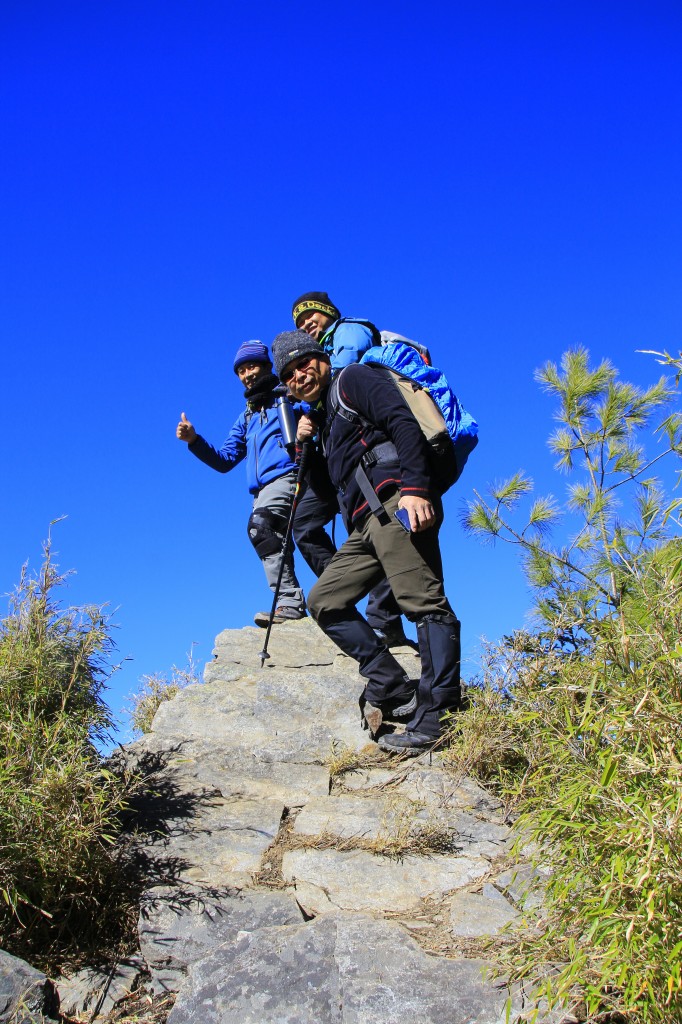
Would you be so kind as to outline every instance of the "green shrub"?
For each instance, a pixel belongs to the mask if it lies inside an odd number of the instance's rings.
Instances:
[[[55,593],[66,582],[53,563],[48,541],[39,573],[31,577],[25,566],[7,614],[0,624],[0,896],[0,945],[15,952],[44,951],[53,943],[65,944],[89,931],[111,894],[116,865],[111,850],[118,828],[118,815],[124,804],[124,782],[107,770],[95,744],[106,736],[112,722],[102,695],[110,671],[108,664],[112,646],[108,623],[100,608],[62,608]]]
[[[471,710],[461,717],[449,756],[450,763],[494,782],[519,813],[518,826],[538,865],[552,867],[534,930],[508,940],[497,962],[513,979],[533,979],[539,999],[585,1007],[584,1019],[615,1010],[634,1022],[682,1021],[681,935],[682,891],[682,557],[676,502],[667,507],[638,440],[642,429],[673,395],[664,379],[646,392],[620,382],[608,362],[591,371],[584,349],[565,355],[561,369],[549,363],[537,376],[560,401],[560,426],[549,441],[563,470],[585,474],[570,486],[567,510],[575,515],[573,536],[561,547],[550,546],[546,533],[559,517],[554,498],[535,499],[524,526],[517,526],[509,516],[532,485],[521,473],[471,504],[465,522],[473,532],[519,544],[536,599],[534,628],[508,639],[489,655],[480,692],[473,691]],[[668,454],[680,454],[679,417],[673,414],[662,423]],[[680,361],[666,357],[679,371]]]

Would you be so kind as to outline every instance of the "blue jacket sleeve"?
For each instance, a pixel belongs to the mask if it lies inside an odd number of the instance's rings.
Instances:
[[[230,431],[220,450],[216,449],[200,435],[188,446],[190,451],[204,463],[219,472],[226,473],[240,463],[245,457],[247,453],[246,436],[246,420],[243,412]]]
[[[371,331],[361,324],[353,323],[340,323],[333,334],[333,350],[330,357],[332,371],[336,373],[346,366],[359,362],[361,358],[374,344]]]

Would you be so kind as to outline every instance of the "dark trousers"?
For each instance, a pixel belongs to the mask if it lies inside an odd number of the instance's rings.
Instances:
[[[460,626],[445,594],[437,525],[418,533],[406,533],[393,516],[400,497],[396,494],[383,502],[385,513],[380,519],[371,514],[364,518],[334,557],[310,593],[308,600],[309,611],[326,634],[348,655],[358,661],[360,673],[367,679],[365,697],[372,703],[398,698],[405,692],[405,678],[401,667],[356,609],[356,604],[382,576],[387,577],[403,613],[412,621],[416,622],[422,671],[418,686],[418,706],[407,725],[408,729],[436,738],[439,734],[443,715],[456,710],[460,703]]]
[[[335,544],[325,528],[341,510],[335,495],[327,499],[319,497],[313,489],[308,487],[299,499],[293,525],[293,537],[300,552],[315,576],[320,577],[337,551]],[[400,609],[387,580],[383,575],[372,589],[369,595],[366,611],[366,620],[373,629],[379,629],[385,632],[402,626]]]

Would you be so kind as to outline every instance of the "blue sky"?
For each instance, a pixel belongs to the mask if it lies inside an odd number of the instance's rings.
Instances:
[[[242,408],[241,390],[231,369],[233,352],[248,337],[266,341],[288,326],[291,301],[306,289],[325,289],[344,312],[425,341],[480,425],[482,439],[460,483],[447,497],[443,540],[448,594],[463,623],[467,675],[475,671],[480,635],[496,638],[522,624],[531,601],[513,551],[484,548],[460,530],[458,508],[473,492],[524,467],[542,490],[565,493],[546,447],[553,407],[533,381],[533,369],[578,343],[616,363],[625,379],[651,384],[661,369],[636,349],[679,349],[682,318],[682,135],[682,10],[674,3],[507,4],[307,3],[48,3],[6,1],[0,14],[1,155],[0,166],[2,401],[0,591],[10,591],[26,558],[37,567],[50,520],[67,515],[53,531],[61,567],[78,570],[66,595],[72,603],[109,602],[124,668],[113,678],[110,701],[117,715],[140,675],[182,664],[193,642],[198,660],[209,659],[215,634],[245,624],[270,601],[260,565],[245,536],[249,504],[242,467],[223,478],[193,459],[173,434],[182,409],[208,439],[219,444]]]

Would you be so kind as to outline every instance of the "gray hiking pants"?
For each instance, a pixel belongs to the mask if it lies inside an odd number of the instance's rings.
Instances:
[[[274,594],[279,572],[286,531],[295,490],[297,473],[295,470],[274,480],[262,487],[255,497],[248,527],[249,537],[261,559],[269,587]],[[292,540],[284,565],[277,606],[305,610],[305,599],[295,573],[294,562],[294,546]]]

